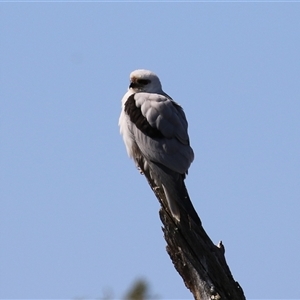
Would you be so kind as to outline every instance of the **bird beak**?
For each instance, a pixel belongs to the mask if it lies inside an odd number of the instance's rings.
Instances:
[[[142,85],[137,83],[138,82],[132,81],[131,80],[129,87],[130,88],[134,89],[138,89],[142,88]]]
[[[136,83],[132,82],[130,82],[129,88],[135,88],[136,87]]]

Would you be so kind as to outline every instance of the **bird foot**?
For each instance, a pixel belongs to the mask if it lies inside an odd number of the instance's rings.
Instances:
[[[138,170],[141,175],[144,175],[144,173],[140,167],[137,167]]]

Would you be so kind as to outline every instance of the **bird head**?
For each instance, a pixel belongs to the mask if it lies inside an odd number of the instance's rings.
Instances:
[[[162,87],[159,79],[157,75],[149,70],[140,69],[133,71],[130,75],[130,81],[129,90],[131,89],[135,92],[160,93],[162,92]]]

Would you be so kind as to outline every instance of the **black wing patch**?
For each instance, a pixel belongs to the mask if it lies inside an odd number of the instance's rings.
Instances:
[[[136,94],[132,94],[127,100],[125,104],[125,111],[128,115],[130,119],[131,122],[135,124],[138,129],[146,135],[152,138],[164,138],[163,134],[157,128],[153,128],[142,114],[141,112],[141,108],[136,106],[134,95]]]

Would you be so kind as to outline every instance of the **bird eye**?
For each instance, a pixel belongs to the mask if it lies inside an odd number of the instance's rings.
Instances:
[[[142,85],[146,85],[151,82],[149,81],[151,80],[144,79],[139,79],[138,78],[137,83]]]

